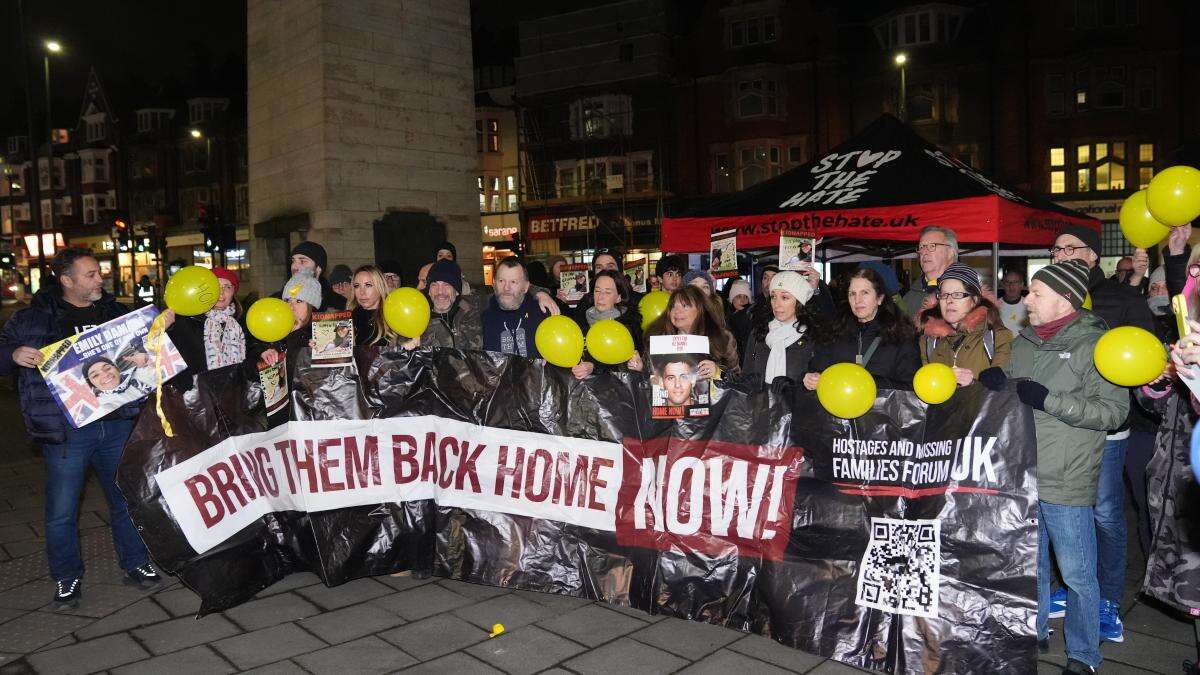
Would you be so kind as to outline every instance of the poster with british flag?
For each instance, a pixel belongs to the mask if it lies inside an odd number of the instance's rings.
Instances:
[[[146,344],[146,338],[158,311],[154,306],[147,306],[42,348],[44,359],[39,369],[56,401],[74,427],[78,428],[102,418],[124,405],[139,401],[155,391],[158,386],[186,368],[186,363],[175,346],[165,334],[161,336],[161,349],[157,356]]]

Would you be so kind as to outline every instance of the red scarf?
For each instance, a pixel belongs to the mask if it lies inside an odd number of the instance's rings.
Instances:
[[[1064,327],[1072,321],[1080,314],[1077,310],[1059,319],[1034,327],[1036,335],[1044,341],[1050,339],[1055,335]]]

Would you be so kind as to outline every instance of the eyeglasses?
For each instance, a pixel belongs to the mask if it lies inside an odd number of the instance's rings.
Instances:
[[[961,300],[972,296],[972,293],[962,292],[939,292],[937,294],[938,299],[948,299]]]
[[[1194,277],[1200,277],[1200,263],[1189,265],[1187,269],[1189,276]]]
[[[917,250],[924,253],[931,253],[936,251],[938,247],[954,248],[951,245],[943,243],[927,243],[918,245]]]
[[[1048,250],[1052,255],[1056,255],[1061,252],[1065,253],[1067,255],[1073,255],[1075,251],[1087,248],[1087,246],[1073,246],[1069,245],[1067,246],[1053,246]]]

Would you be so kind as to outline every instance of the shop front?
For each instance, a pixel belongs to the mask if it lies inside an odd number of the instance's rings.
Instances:
[[[518,212],[494,214],[481,216],[482,232],[482,255],[483,277],[484,285],[492,285],[495,264],[507,257],[517,253],[513,237],[520,234],[520,218]]]
[[[553,254],[562,255],[571,262],[589,263],[596,250],[606,248],[617,248],[625,252],[626,262],[647,257],[651,273],[654,264],[661,256],[659,241],[661,217],[658,203],[608,205],[592,207],[576,205],[550,208],[529,212],[527,219],[530,259],[544,259]]]

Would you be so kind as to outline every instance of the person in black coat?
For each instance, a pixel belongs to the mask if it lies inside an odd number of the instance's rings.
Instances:
[[[809,373],[803,378],[806,389],[815,389],[822,371],[829,366],[842,362],[859,363],[872,375],[878,388],[911,390],[913,377],[922,364],[914,327],[888,294],[884,279],[874,269],[860,268],[849,277],[848,304],[836,313],[826,329],[818,331]]]
[[[762,379],[764,384],[772,384],[777,377],[788,377],[794,382],[800,382],[809,369],[809,362],[813,354],[813,343],[810,327],[811,322],[806,311],[806,303],[813,297],[815,289],[802,274],[792,271],[783,271],[774,275],[770,282],[769,291],[771,313],[768,317],[760,312],[750,333],[742,363],[742,379]]]
[[[627,328],[630,332],[635,348],[642,343],[641,315],[637,307],[632,301],[633,293],[627,279],[621,272],[607,269],[597,272],[593,284],[592,305],[576,307],[572,317],[579,325],[585,336],[593,324],[605,319],[614,319]],[[612,370],[620,366],[601,364],[585,353],[585,360],[571,369],[577,379],[582,379],[591,374],[597,368]]]
[[[181,390],[188,390],[193,386],[195,374],[223,367],[242,363],[246,357],[249,333],[244,324],[244,318],[235,297],[239,287],[239,282],[236,272],[223,268],[213,268],[214,275],[218,278],[219,290],[218,300],[208,312],[195,316],[178,316],[167,331],[168,336],[186,362],[187,368],[171,379],[169,384]]]

